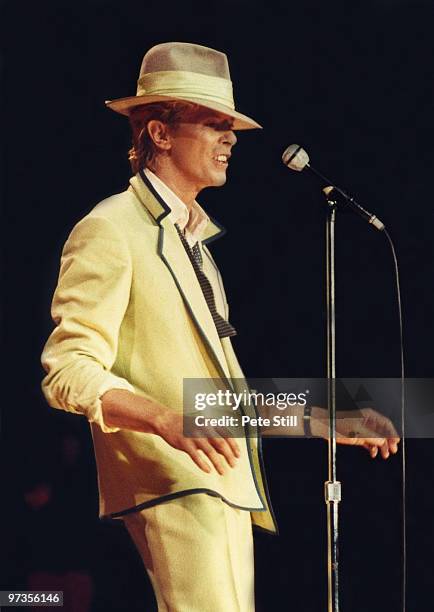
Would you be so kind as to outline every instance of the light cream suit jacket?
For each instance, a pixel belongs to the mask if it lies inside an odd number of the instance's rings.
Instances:
[[[267,494],[259,441],[256,436],[239,439],[242,454],[235,469],[226,470],[225,476],[201,471],[187,454],[170,446],[160,436],[106,427],[102,418],[100,397],[109,389],[122,388],[156,400],[176,411],[183,411],[183,379],[218,379],[225,388],[244,387],[243,376],[229,338],[220,339],[194,271],[173,224],[167,217],[171,210],[155,191],[143,172],[131,179],[128,189],[101,202],[73,228],[63,250],[58,284],[53,298],[52,316],[56,325],[43,351],[42,362],[47,374],[43,382],[43,390],[50,406],[86,415],[90,421],[97,464],[100,499],[100,516],[115,518],[180,495],[206,493],[219,496],[231,505],[251,511],[253,524],[274,533],[276,528]],[[219,312],[227,318],[227,305],[219,272],[206,246],[207,242],[223,232],[215,223],[209,222],[201,245],[205,273],[212,284]]]

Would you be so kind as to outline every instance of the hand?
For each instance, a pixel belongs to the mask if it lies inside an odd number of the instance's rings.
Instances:
[[[357,411],[347,412],[338,411],[336,422],[336,443],[341,444],[365,447],[373,459],[377,456],[379,450],[383,459],[388,459],[391,453],[396,455],[400,439],[390,419],[370,408],[364,408]],[[328,427],[328,411],[321,408],[313,408],[312,413],[312,434],[328,439],[329,434]]]
[[[111,389],[102,395],[102,412],[104,421],[107,426],[128,429],[134,431],[159,435],[169,444],[176,449],[186,452],[202,471],[209,473],[213,470],[206,459],[210,461],[219,474],[224,475],[226,463],[231,467],[235,467],[236,459],[240,457],[240,450],[236,440],[229,436],[229,431],[222,427],[202,427],[190,426],[190,433],[198,437],[184,437],[184,427],[183,416],[173,411],[151,398],[143,397],[123,389]]]
[[[235,439],[227,436],[227,429],[216,427],[196,427],[192,424],[189,431],[196,437],[185,437],[183,431],[184,427],[183,416],[167,408],[160,411],[153,424],[154,433],[161,436],[171,446],[188,454],[200,469],[207,473],[211,473],[211,467],[202,454],[208,459],[220,475],[224,475],[226,463],[232,468],[236,466],[236,459],[240,457],[240,451],[239,446]],[[200,431],[200,438],[196,436]]]

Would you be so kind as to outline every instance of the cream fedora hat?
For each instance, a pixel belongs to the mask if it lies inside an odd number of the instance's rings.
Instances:
[[[223,53],[207,47],[190,43],[170,42],[154,46],[145,54],[142,63],[135,96],[106,101],[107,107],[126,116],[133,107],[159,101],[178,100],[192,102],[219,112],[234,119],[233,129],[237,130],[258,128],[262,127],[251,118],[236,111],[234,101],[227,56]]]

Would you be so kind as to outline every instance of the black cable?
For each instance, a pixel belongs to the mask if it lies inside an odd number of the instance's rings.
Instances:
[[[406,608],[407,578],[407,543],[406,520],[406,458],[405,425],[405,379],[404,356],[403,325],[401,295],[399,273],[398,263],[393,241],[385,228],[383,231],[389,242],[391,249],[394,262],[398,306],[400,333],[400,354],[401,376],[401,424],[402,446],[402,526],[403,572],[403,581],[402,598],[403,612],[405,612]]]

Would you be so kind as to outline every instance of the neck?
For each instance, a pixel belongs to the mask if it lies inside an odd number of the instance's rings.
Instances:
[[[179,197],[189,210],[191,209],[200,190],[192,184],[184,174],[177,169],[163,164],[156,164],[148,169],[150,169],[161,180]]]

